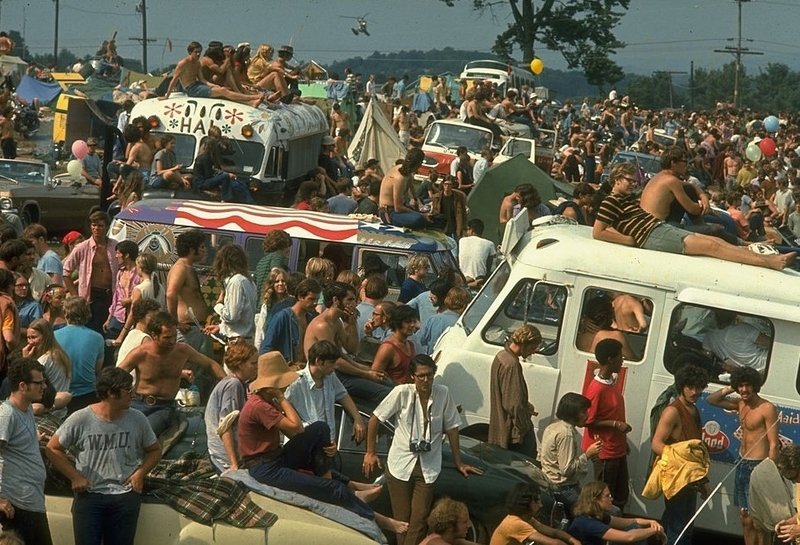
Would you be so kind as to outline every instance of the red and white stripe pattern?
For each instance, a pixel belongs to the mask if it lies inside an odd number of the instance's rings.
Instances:
[[[264,234],[275,229],[286,231],[292,237],[306,238],[313,237],[331,241],[356,243],[359,229],[359,221],[352,218],[289,208],[260,206],[200,201],[184,201],[176,206],[175,225],[240,232],[259,233]]]

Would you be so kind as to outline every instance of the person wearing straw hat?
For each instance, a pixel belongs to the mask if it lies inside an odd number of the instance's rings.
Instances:
[[[325,451],[330,445],[331,432],[328,424],[322,421],[314,422],[304,428],[302,420],[289,400],[283,394],[289,385],[299,379],[299,375],[290,369],[284,357],[276,350],[261,355],[258,360],[258,371],[256,379],[250,383],[251,394],[239,415],[238,440],[241,462],[240,467],[247,469],[252,477],[261,483],[308,496],[316,500],[341,506],[367,519],[375,519],[374,511],[351,492],[343,482],[329,479],[332,457]],[[290,440],[281,446],[281,432]],[[312,476],[299,470],[312,471]]]

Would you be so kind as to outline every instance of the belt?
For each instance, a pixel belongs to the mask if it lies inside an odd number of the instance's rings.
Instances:
[[[283,447],[279,445],[279,447],[258,455],[243,458],[242,465],[245,469],[249,469],[263,463],[269,462],[279,457],[283,452]]]
[[[134,399],[140,401],[149,406],[164,405],[170,405],[175,403],[175,398],[168,398],[166,399],[154,397],[153,395],[141,394],[136,393]]]

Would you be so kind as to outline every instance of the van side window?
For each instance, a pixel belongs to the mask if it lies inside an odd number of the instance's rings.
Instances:
[[[248,259],[248,265],[251,270],[255,270],[256,266],[264,255],[263,245],[264,237],[249,236],[245,242],[245,249]]]
[[[462,323],[468,334],[477,328],[479,323],[488,312],[490,308],[502,291],[508,281],[510,274],[510,266],[507,261],[503,260],[495,271],[490,277],[484,287],[478,294],[462,315]]]
[[[515,329],[526,324],[533,324],[540,330],[543,340],[538,352],[548,356],[557,353],[560,329],[567,297],[566,287],[526,278],[516,286],[492,320],[483,332],[483,338],[487,343],[503,346]]]
[[[727,310],[711,308],[686,303],[677,306],[671,316],[664,356],[664,366],[672,374],[683,365],[690,364],[700,366],[707,371],[712,382],[725,384],[729,382],[729,374],[736,366],[747,366],[755,368],[765,377],[769,367],[769,358],[774,336],[774,327],[771,321],[762,317]]]
[[[650,299],[632,294],[596,288],[587,289],[582,302],[581,315],[575,342],[575,346],[579,350],[593,354],[597,343],[601,340],[609,338],[615,339],[623,344],[623,357],[629,361],[641,361],[645,351],[649,324],[654,304]]]
[[[233,243],[235,238],[231,235],[227,235],[216,233],[204,232],[206,239],[206,255],[203,260],[195,264],[196,267],[209,269],[212,267],[214,259],[217,253],[224,245]]]

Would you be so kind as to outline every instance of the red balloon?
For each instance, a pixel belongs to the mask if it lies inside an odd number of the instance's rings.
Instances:
[[[776,144],[771,138],[767,137],[762,139],[759,143],[759,147],[765,156],[771,156],[775,154],[776,150]]]

